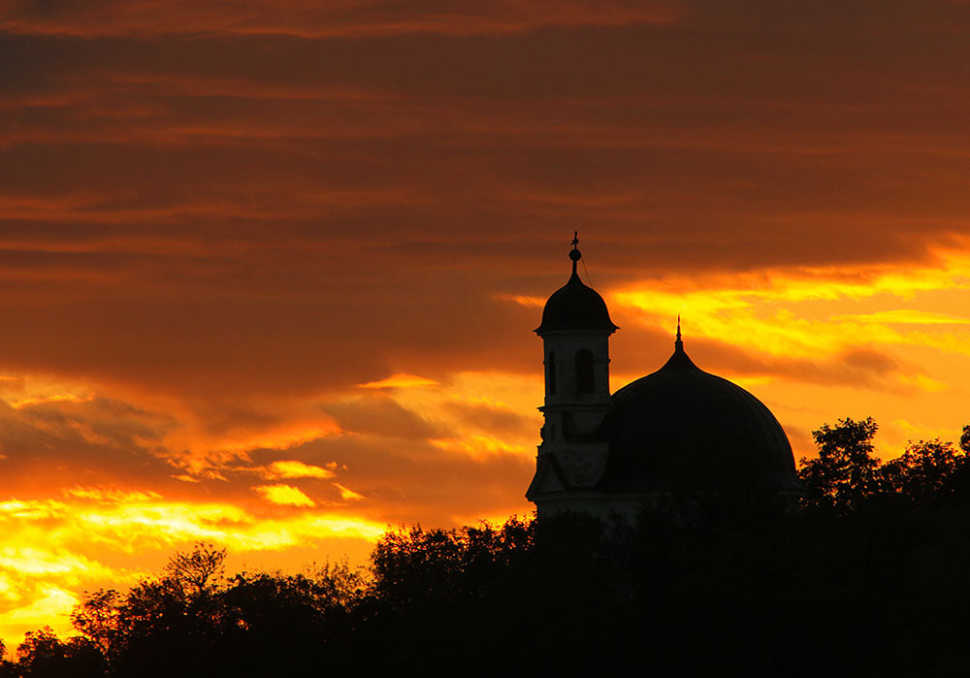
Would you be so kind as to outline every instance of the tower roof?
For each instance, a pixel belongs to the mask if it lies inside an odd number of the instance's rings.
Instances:
[[[544,332],[559,331],[602,331],[610,334],[619,328],[611,320],[605,301],[594,289],[584,284],[578,275],[577,264],[582,256],[578,248],[578,234],[572,241],[573,247],[569,254],[572,264],[572,273],[566,284],[550,296],[544,307],[541,325],[534,331],[541,336]]]

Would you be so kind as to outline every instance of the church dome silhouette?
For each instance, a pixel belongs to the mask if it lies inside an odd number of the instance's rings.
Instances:
[[[792,449],[784,431],[770,410],[752,394],[728,380],[699,369],[684,350],[678,327],[674,353],[662,368],[625,386],[612,395],[610,405],[596,436],[609,444],[609,455],[599,488],[611,492],[652,491],[690,492],[695,491],[794,491],[798,488]]]
[[[582,257],[576,246],[579,240],[574,239],[573,250],[569,252],[572,263],[572,274],[566,284],[551,295],[544,306],[540,327],[534,331],[539,334],[552,331],[589,330],[598,331],[603,330],[611,332],[619,328],[611,320],[605,301],[596,291],[583,283],[577,273],[577,263]]]

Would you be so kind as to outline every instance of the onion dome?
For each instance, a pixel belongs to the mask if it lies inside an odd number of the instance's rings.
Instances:
[[[569,254],[572,264],[572,273],[567,283],[549,297],[544,307],[540,327],[534,331],[541,336],[544,332],[563,331],[601,331],[611,334],[619,328],[611,320],[605,301],[596,291],[582,282],[577,272],[577,264],[582,256],[577,247],[578,235],[572,240],[573,248]]]
[[[611,406],[600,427],[599,437],[609,443],[609,460],[599,487],[610,492],[679,491],[785,491],[798,489],[792,450],[786,435],[771,411],[752,394],[730,381],[699,369],[684,351],[679,322],[674,353],[662,368],[625,386],[611,397]]]

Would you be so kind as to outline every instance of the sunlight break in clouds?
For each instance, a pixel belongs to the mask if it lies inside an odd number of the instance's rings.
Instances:
[[[325,479],[334,477],[333,470],[295,460],[280,460],[272,463],[268,466],[255,469],[268,480],[283,479],[318,478]],[[337,464],[331,463],[331,466],[335,468]]]
[[[359,388],[374,389],[402,389],[439,386],[438,382],[434,380],[411,374],[403,373],[399,373],[381,380],[359,384]]]
[[[127,491],[115,489],[107,489],[87,487],[75,487],[65,491],[64,494],[75,498],[107,503],[147,502],[161,499],[162,495],[152,491]]]
[[[315,502],[298,488],[289,485],[281,484],[276,485],[258,486],[253,488],[258,492],[266,499],[271,502],[280,505],[299,507],[312,507],[317,506]]]
[[[94,394],[89,386],[73,381],[61,380],[39,375],[29,374],[0,374],[0,400],[7,402],[13,409],[20,409],[34,405],[46,403],[71,402],[88,402],[94,398]]]
[[[439,450],[452,454],[460,454],[481,461],[500,454],[533,456],[536,435],[541,425],[536,409],[542,400],[541,380],[534,376],[494,370],[490,371],[463,371],[451,374],[448,383],[436,388],[401,389],[392,393],[390,397],[404,409],[416,414],[433,426],[437,434],[428,436],[427,442]],[[497,419],[512,420],[513,427],[504,431]],[[534,339],[524,332],[523,340],[527,342]],[[541,360],[537,348],[537,362]]]
[[[166,441],[174,448],[198,448],[210,450],[213,454],[220,453],[225,456],[232,456],[257,448],[284,450],[312,440],[341,433],[339,427],[328,421],[322,421],[310,424],[300,422],[288,422],[270,430],[260,431],[241,431],[217,437],[209,437],[193,433],[167,436]],[[200,472],[207,467],[207,461],[197,456],[183,460],[187,467],[194,472]]]
[[[490,455],[501,454],[534,455],[534,450],[524,445],[513,445],[490,436],[479,434],[472,434],[461,438],[441,438],[429,440],[431,444],[444,451],[464,454],[476,459],[487,459]]]
[[[23,592],[30,592],[30,596],[25,598],[28,603],[21,606],[8,607],[2,599],[4,580],[0,571],[0,638],[7,640],[19,642],[27,631],[34,631],[49,625],[54,632],[63,637],[71,635],[73,631],[69,618],[69,613],[81,601],[74,593],[55,585],[40,585],[33,589],[23,588]]]
[[[970,324],[970,318],[941,313],[928,312],[914,309],[897,309],[884,311],[842,316],[848,319],[852,319],[863,322],[894,324],[939,325],[965,325]]]
[[[333,486],[338,489],[342,500],[349,501],[357,501],[367,498],[362,495],[338,483],[333,483]]]
[[[935,299],[937,303],[950,302],[949,310],[962,309],[962,298],[970,288],[970,259],[961,252],[939,252],[940,265],[899,268],[886,265],[852,268],[769,270],[747,274],[696,276],[689,278],[670,277],[647,284],[634,284],[615,290],[608,296],[617,307],[635,311],[643,322],[669,327],[672,318],[682,315],[687,336],[703,336],[778,355],[811,357],[859,346],[861,337],[866,347],[875,344],[927,346],[970,354],[970,346],[964,336],[944,327],[967,325],[970,320],[947,312],[898,308],[899,300]],[[866,312],[846,313],[845,309],[864,301]],[[937,327],[932,333],[918,328],[925,326]]]

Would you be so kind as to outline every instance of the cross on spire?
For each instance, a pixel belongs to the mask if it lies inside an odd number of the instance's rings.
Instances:
[[[573,247],[569,254],[569,256],[572,261],[572,275],[577,277],[577,263],[582,257],[581,253],[578,249],[578,231],[574,231],[574,237],[571,243]]]

